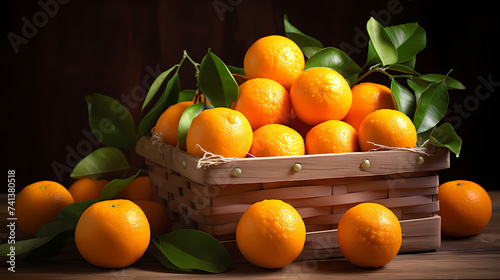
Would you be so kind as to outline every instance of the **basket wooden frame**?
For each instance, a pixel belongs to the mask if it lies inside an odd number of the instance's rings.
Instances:
[[[178,148],[143,136],[136,146],[137,153],[145,158],[148,166],[152,189],[156,199],[166,205],[169,210],[173,229],[194,228],[204,231],[220,240],[227,247],[235,262],[243,261],[235,243],[235,230],[240,217],[251,204],[264,199],[280,199],[294,206],[302,216],[306,225],[307,234],[305,247],[298,259],[322,259],[342,256],[336,240],[336,229],[341,216],[351,207],[362,202],[376,202],[390,208],[400,220],[403,233],[403,242],[400,252],[416,252],[437,250],[441,243],[439,208],[437,197],[439,181],[437,170],[449,168],[449,149],[435,148],[423,151],[399,150],[279,157],[229,159],[225,163],[199,168],[199,157],[192,156]]]

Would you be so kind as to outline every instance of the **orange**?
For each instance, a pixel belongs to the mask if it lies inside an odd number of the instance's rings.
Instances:
[[[441,217],[441,228],[443,234],[456,237],[464,237],[477,234],[483,230],[489,222],[492,214],[492,202],[487,192],[477,183],[465,180],[456,180],[441,184],[438,188],[439,214]]]
[[[205,110],[193,119],[192,123],[188,131],[186,142],[187,146],[187,152],[196,156],[204,156],[205,151],[225,157],[235,157],[242,158],[246,156],[252,144],[253,136],[253,132],[250,124],[246,117],[240,112],[227,108],[221,107],[217,108]]]
[[[121,268],[126,267],[136,262],[144,253],[148,247],[150,240],[151,233],[148,221],[144,213],[139,206],[129,200],[120,200],[107,200],[95,203],[86,209],[82,214],[77,224],[75,232],[75,242],[78,250],[84,259],[91,264],[99,267],[110,268]]]
[[[302,137],[298,132],[287,126],[279,124],[267,124],[254,131],[254,137],[252,146],[249,153],[257,157],[274,156],[281,156],[304,155],[305,151],[304,141]]]
[[[169,232],[170,230],[170,219],[166,207],[159,203],[152,201],[142,200],[134,201],[143,211],[147,218],[149,223],[152,234],[156,236],[160,236]]]
[[[290,92],[290,96],[292,107],[296,115],[304,122],[310,125],[315,125],[328,120],[340,120],[344,118],[350,109],[352,101],[352,94],[348,82],[336,71],[329,68],[321,67],[309,69],[301,73],[293,83]]]
[[[393,212],[384,206],[374,203],[361,203],[351,208],[344,214],[339,222],[337,232],[337,240],[342,253],[347,260],[353,264],[361,267],[370,268],[376,268],[384,266],[392,260],[398,253],[402,242],[402,233],[400,224],[398,219]]]
[[[183,101],[170,106],[162,113],[158,119],[154,128],[154,132],[155,132],[162,136],[164,142],[171,145],[176,146],[178,142],[177,133],[179,121],[182,115],[186,108],[194,103],[191,101]]]
[[[118,199],[141,200],[152,200],[152,195],[150,178],[147,176],[141,176],[136,178],[113,198]]]
[[[102,191],[107,183],[110,181],[104,179],[100,180],[92,180],[88,178],[83,178],[76,181],[72,184],[68,190],[71,194],[75,202],[76,202],[100,198]]]
[[[358,134],[352,126],[342,121],[334,120],[330,120],[319,124],[313,127],[308,133],[305,140],[306,146],[306,150],[308,154],[337,153],[355,152],[359,151],[358,138]]]
[[[352,89],[352,104],[350,110],[343,120],[343,121],[348,123],[358,131],[361,123],[368,114],[380,109],[395,109],[393,102],[393,97],[390,89],[383,85],[369,82],[365,82],[355,85]]]
[[[239,95],[237,100],[234,105],[234,109],[243,113],[250,123],[254,131],[260,127],[267,124],[283,124],[287,122],[290,114],[290,103],[289,94],[283,86],[272,80],[265,78],[255,78],[247,81],[239,86]]]
[[[390,147],[413,148],[415,147],[417,139],[417,135],[415,127],[410,118],[403,113],[395,110],[387,109],[382,109],[371,113],[364,119],[359,128],[359,143],[362,151],[368,151],[379,147],[371,143],[373,143]]]
[[[17,224],[22,231],[31,236],[34,236],[37,230],[44,225],[54,221],[59,212],[74,201],[69,191],[59,183],[51,181],[39,181],[23,188],[16,198],[15,213],[17,220]]]
[[[302,251],[305,243],[306,231],[304,223],[300,215],[294,207],[280,200],[263,200],[252,205],[248,208],[240,219],[236,231],[236,244],[246,260],[259,267],[275,269],[283,267],[295,260]]]
[[[261,38],[252,44],[245,54],[244,61],[244,69],[246,77],[250,79],[257,78],[268,78],[274,80],[282,85],[288,91],[292,83],[299,74],[303,71],[305,64],[304,56],[297,44],[290,39],[279,35],[272,35]]]

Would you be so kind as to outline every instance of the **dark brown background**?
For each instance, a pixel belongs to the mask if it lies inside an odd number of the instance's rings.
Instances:
[[[457,131],[463,140],[462,153],[457,160],[452,154],[451,169],[440,172],[442,181],[457,179],[468,179],[478,182],[487,189],[500,189],[495,176],[498,171],[498,94],[500,83],[498,46],[499,38],[498,1],[469,1],[462,5],[457,2],[402,0],[364,1],[283,1],[218,0],[198,1],[126,1],[42,0],[38,1],[2,1],[1,85],[2,89],[2,135],[8,140],[3,144],[2,170],[16,170],[17,188],[39,180],[57,180],[68,186],[73,182],[68,172],[56,173],[52,165],[73,167],[77,160],[97,147],[87,135],[90,130],[84,96],[93,93],[101,93],[117,99],[127,106],[138,123],[140,116],[140,99],[153,80],[152,76],[157,75],[179,61],[183,50],[187,50],[192,58],[199,62],[209,48],[230,65],[241,66],[246,49],[258,38],[272,34],[284,34],[282,20],[285,12],[293,24],[306,33],[318,39],[326,46],[351,45],[358,50],[351,57],[362,66],[365,60],[365,23],[373,15],[382,23],[391,25],[417,21],[427,32],[427,48],[418,56],[416,69],[422,73],[446,73],[453,67],[452,76],[466,84],[467,91],[450,91],[450,110],[448,120],[457,126]],[[188,64],[181,73],[182,89],[194,87],[193,73]],[[15,47],[9,39],[8,34],[21,36],[27,40]],[[390,82],[383,77],[372,75],[367,80]],[[494,81],[486,86],[480,79]]]

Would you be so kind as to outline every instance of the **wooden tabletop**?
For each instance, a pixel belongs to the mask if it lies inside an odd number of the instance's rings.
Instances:
[[[157,279],[175,278],[188,279],[212,278],[289,279],[354,279],[358,278],[371,279],[500,279],[500,191],[491,191],[490,195],[493,203],[493,214],[489,224],[480,234],[467,238],[460,239],[443,237],[441,248],[437,251],[412,254],[399,254],[394,260],[384,267],[379,269],[364,269],[356,267],[342,258],[295,262],[281,269],[275,270],[261,269],[248,263],[234,264],[224,274],[190,273],[181,273],[169,271],[156,261],[148,252],[136,263],[130,267],[123,269],[103,269],[95,267],[85,262],[80,256],[75,246],[68,246],[54,258],[42,262],[32,263],[16,259],[15,273],[7,271],[8,265],[5,258],[0,258],[0,279],[116,279],[127,278],[152,280]],[[0,242],[5,243],[7,234],[7,199],[5,195],[0,195]],[[23,240],[19,229],[17,239]]]

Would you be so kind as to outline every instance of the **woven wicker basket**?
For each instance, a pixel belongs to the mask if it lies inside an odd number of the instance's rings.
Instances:
[[[173,229],[194,228],[201,230],[219,239],[229,250],[235,262],[243,260],[234,241],[238,220],[250,205],[264,199],[280,199],[294,206],[302,216],[306,225],[307,235],[305,247],[298,259],[320,259],[342,256],[336,240],[336,230],[338,222],[347,209],[361,202],[376,202],[390,208],[400,220],[403,233],[403,240],[400,252],[415,252],[435,250],[440,247],[440,218],[437,214],[438,208],[437,196],[439,183],[437,171],[449,167],[449,150],[440,148],[420,152],[400,150],[279,157],[232,159],[220,164],[199,168],[199,159],[177,148],[143,136],[136,147],[137,153],[145,157],[156,198],[165,204],[170,211]]]

